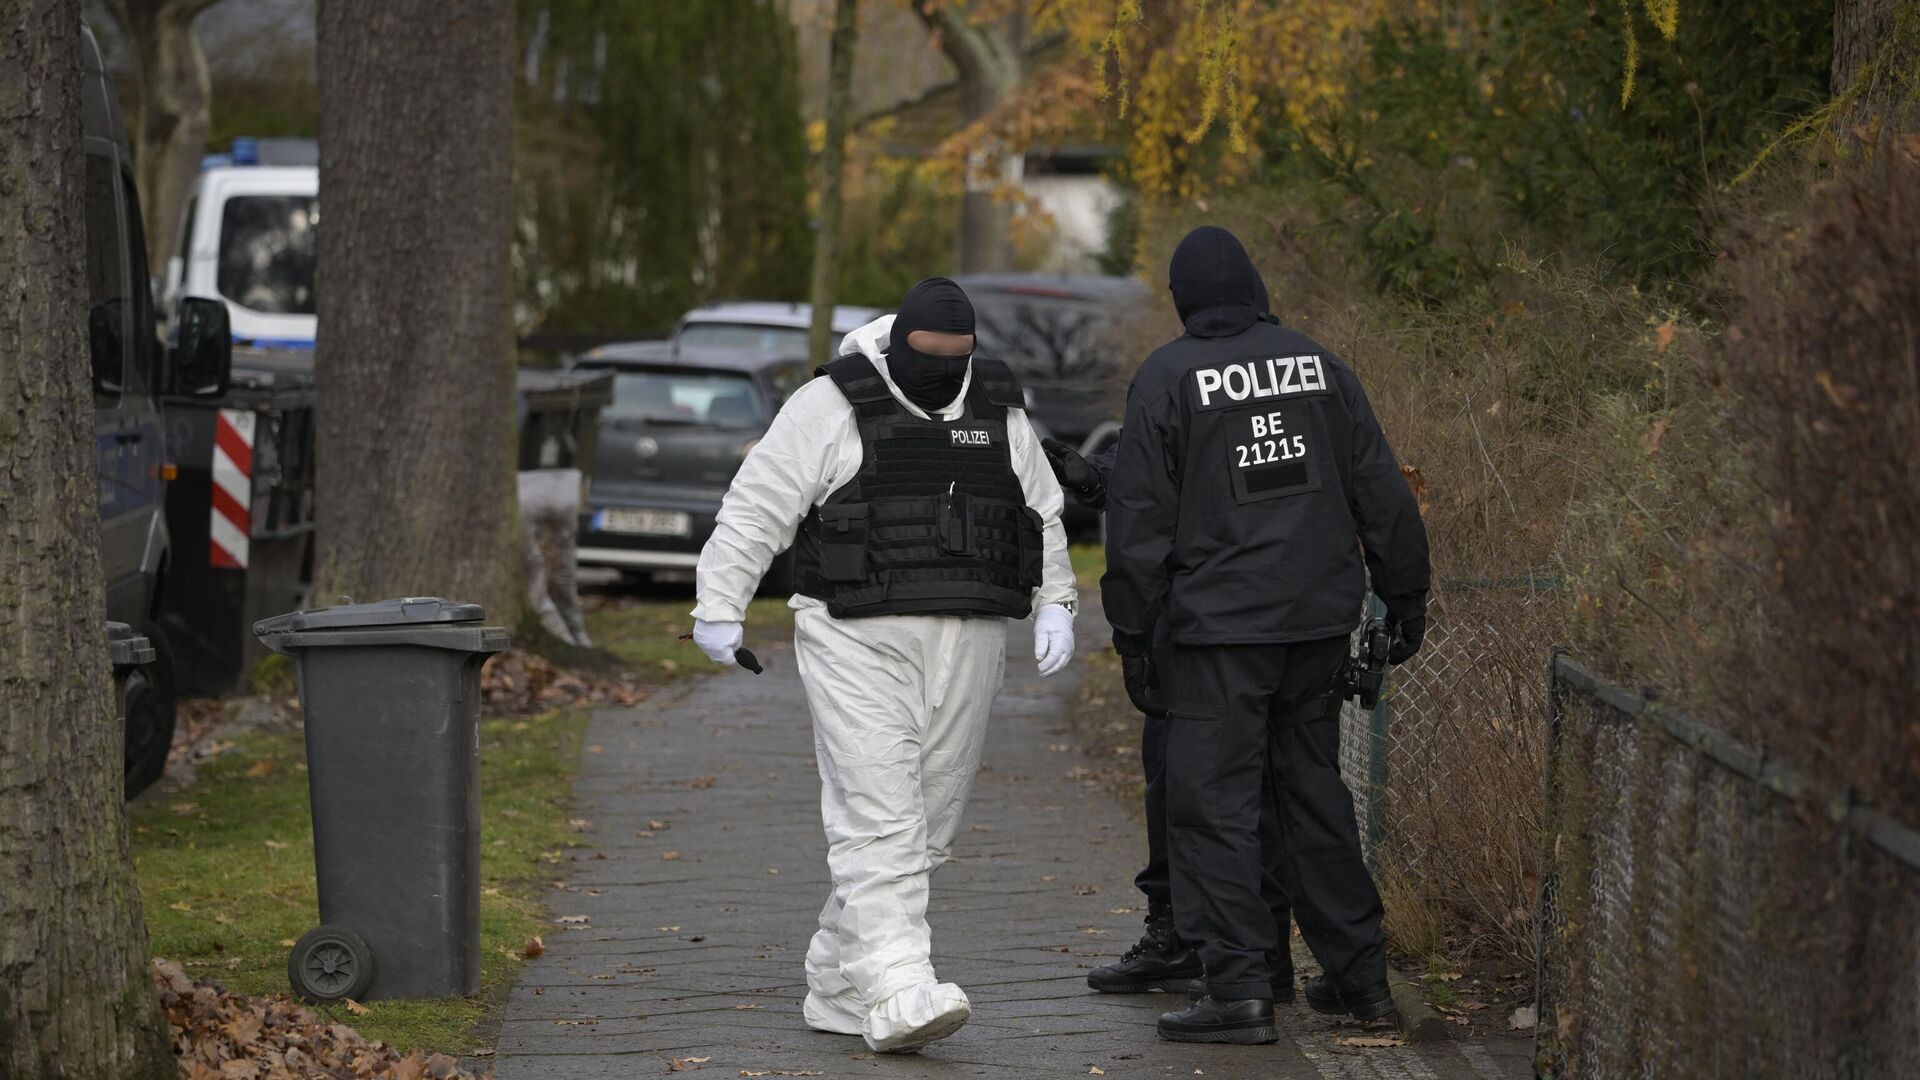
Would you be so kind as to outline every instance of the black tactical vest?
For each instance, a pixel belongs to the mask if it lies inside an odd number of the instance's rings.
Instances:
[[[864,456],[858,474],[807,515],[794,544],[798,592],[825,601],[836,619],[908,614],[1022,618],[1030,614],[1032,590],[1042,582],[1043,538],[1040,516],[1026,505],[1025,494],[1012,464],[1006,418],[1008,407],[1023,407],[1022,389],[1005,364],[976,358],[962,414],[952,422],[920,418],[898,402],[870,360],[854,353],[824,365],[818,372],[831,378],[854,408]]]

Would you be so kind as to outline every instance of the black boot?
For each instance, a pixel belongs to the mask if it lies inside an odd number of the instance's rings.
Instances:
[[[1338,990],[1327,976],[1323,974],[1309,979],[1305,986],[1305,997],[1309,1006],[1317,1012],[1329,1015],[1350,1015],[1362,1021],[1375,1020],[1392,1014],[1395,1010],[1388,984],[1384,982],[1359,993],[1345,994]]]
[[[1186,988],[1189,982],[1203,973],[1203,965],[1195,951],[1178,940],[1174,933],[1170,911],[1151,911],[1147,918],[1145,935],[1125,953],[1120,961],[1096,969],[1088,974],[1087,983],[1093,990],[1104,993],[1142,993],[1157,990],[1177,992]]]
[[[1272,999],[1276,1004],[1293,1004],[1297,997],[1291,970],[1287,971],[1274,977],[1271,983]],[[1207,985],[1204,976],[1191,981],[1188,986],[1188,993],[1191,1001],[1196,1002],[1207,995]]]
[[[1202,997],[1183,1011],[1164,1013],[1158,1021],[1158,1032],[1164,1040],[1179,1042],[1253,1044],[1273,1043],[1278,1039],[1272,1000],[1262,999],[1217,1001],[1210,997]]]

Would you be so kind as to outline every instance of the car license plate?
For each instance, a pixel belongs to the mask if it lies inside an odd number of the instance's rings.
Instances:
[[[690,514],[684,512],[626,508],[606,508],[595,514],[594,525],[596,530],[611,533],[663,537],[689,537],[691,530]]]

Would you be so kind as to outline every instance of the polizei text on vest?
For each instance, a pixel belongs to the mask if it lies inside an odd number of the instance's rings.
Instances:
[[[1218,368],[1202,368],[1194,372],[1201,408],[1215,407],[1217,398],[1221,404],[1324,391],[1329,389],[1320,356],[1314,355],[1249,360]]]

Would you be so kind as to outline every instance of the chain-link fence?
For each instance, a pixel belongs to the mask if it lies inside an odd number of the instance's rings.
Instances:
[[[1797,773],[1721,732],[1597,679],[1564,656],[1558,656],[1550,680],[1538,987],[1537,1069],[1545,1077],[1920,1077],[1920,835],[1865,808],[1822,799]]]
[[[1515,580],[1445,584],[1429,598],[1429,630],[1421,652],[1389,675],[1387,693],[1371,713],[1347,702],[1342,723],[1342,771],[1354,798],[1370,863],[1387,901],[1389,931],[1402,951],[1423,952],[1447,945],[1455,952],[1492,950],[1523,965],[1532,963],[1540,822],[1539,797],[1545,750],[1545,692],[1539,663],[1564,626],[1566,595],[1557,580],[1523,577]]]

